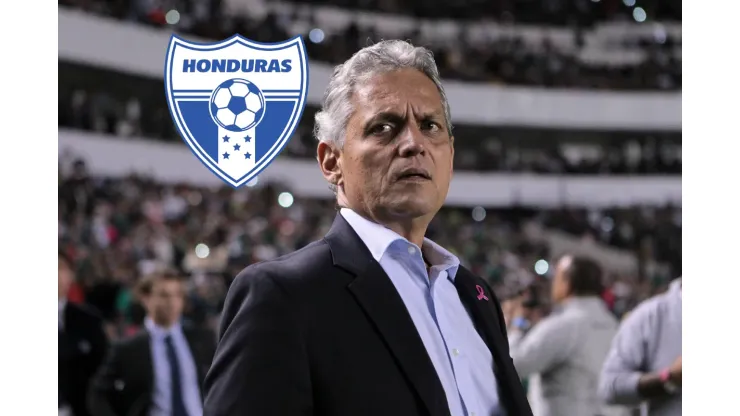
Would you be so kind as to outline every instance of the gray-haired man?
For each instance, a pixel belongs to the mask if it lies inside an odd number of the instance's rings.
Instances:
[[[505,325],[499,302],[485,282],[465,269],[454,255],[425,237],[426,228],[446,198],[452,174],[454,149],[449,109],[434,60],[428,51],[401,41],[387,41],[365,48],[336,68],[326,92],[322,110],[316,117],[317,154],[321,171],[334,190],[341,210],[326,238],[282,258],[248,267],[238,276],[228,294],[223,315],[219,347],[205,384],[206,396],[204,416],[256,415],[265,416],[319,415],[326,416],[430,415],[437,416],[527,416],[532,414],[509,354]]]

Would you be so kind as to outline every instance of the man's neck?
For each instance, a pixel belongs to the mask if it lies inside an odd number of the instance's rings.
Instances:
[[[600,299],[599,295],[595,294],[590,294],[588,295],[570,295],[562,299],[558,304],[562,306],[569,304],[587,301],[599,300]]]
[[[345,196],[340,191],[337,204],[341,208],[348,208],[368,220],[381,225],[393,231],[421,248],[426,234],[426,231],[433,215],[413,218],[407,217],[396,216],[389,214],[374,212],[358,207],[354,206],[348,202]]]
[[[158,322],[153,319],[150,317],[148,317],[149,322],[158,328],[165,331],[169,331],[170,330],[177,325],[178,321],[172,322]]]
[[[425,233],[426,235],[426,225],[421,226],[413,223],[415,221],[411,220],[412,221],[387,222],[375,221],[398,234],[414,244],[421,248],[423,244]]]

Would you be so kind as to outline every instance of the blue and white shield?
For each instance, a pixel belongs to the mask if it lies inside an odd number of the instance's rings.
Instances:
[[[303,113],[308,89],[308,67],[304,44],[300,35],[282,43],[258,43],[236,35],[224,41],[213,43],[192,43],[173,34],[169,44],[165,64],[165,87],[170,112],[180,135],[196,156],[213,172],[233,187],[238,187],[250,181],[271,163],[287,144]]]

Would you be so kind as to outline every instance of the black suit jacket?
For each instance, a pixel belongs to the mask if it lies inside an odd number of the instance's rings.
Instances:
[[[263,416],[395,416],[448,416],[449,409],[443,388],[415,326],[392,282],[348,223],[338,214],[331,230],[324,239],[276,260],[252,265],[241,272],[230,288],[224,309],[220,331],[220,339],[213,364],[206,378],[204,416],[258,415]],[[530,416],[531,411],[518,375],[510,358],[503,316],[499,303],[483,280],[460,267],[455,280],[461,299],[469,309],[479,333],[491,350],[501,401],[510,416]],[[476,285],[483,286],[490,301],[478,301]]]
[[[96,416],[147,416],[151,405],[155,380],[151,352],[149,331],[143,330],[113,346],[91,385],[88,399],[90,412]],[[203,379],[210,365],[215,349],[215,335],[210,331],[183,326],[183,332],[188,342],[197,369],[199,386],[202,394]]]
[[[102,361],[107,349],[107,339],[103,327],[103,320],[96,312],[89,308],[71,303],[67,303],[62,314],[63,328],[58,335],[58,346],[59,354],[58,361],[59,405],[65,404],[69,405],[76,416],[88,416],[86,405],[86,394],[89,382]]]

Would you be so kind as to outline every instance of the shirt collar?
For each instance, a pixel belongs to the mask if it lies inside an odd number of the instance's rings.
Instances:
[[[599,308],[603,307],[604,303],[600,297],[596,296],[575,296],[568,299],[563,305],[563,309],[588,309]]]
[[[400,240],[411,246],[419,248],[417,246],[395,232],[377,223],[371,221],[361,216],[349,208],[341,208],[340,213],[358,235],[363,242],[367,247],[374,259],[379,262],[383,256],[388,250],[393,243]],[[447,272],[449,278],[454,280],[455,276],[460,264],[459,259],[453,254],[428,238],[425,237],[421,250],[425,258],[432,267],[440,267]]]
[[[152,337],[158,339],[163,339],[169,335],[176,335],[181,333],[181,325],[179,322],[175,324],[169,328],[164,328],[158,325],[149,317],[147,317],[144,323],[146,328]]]

